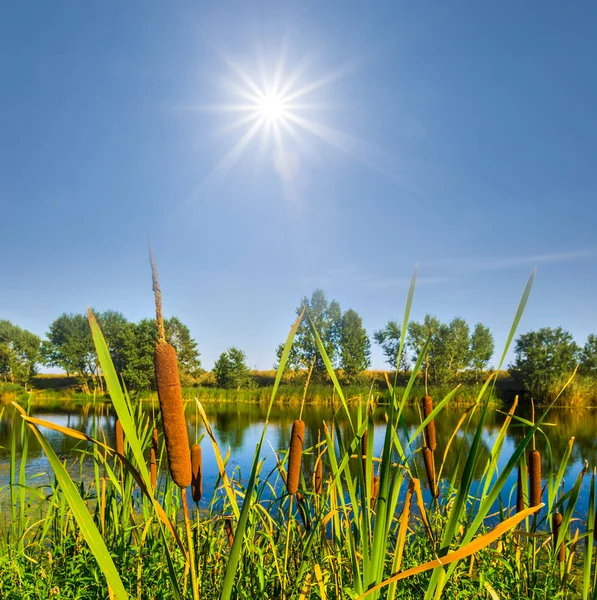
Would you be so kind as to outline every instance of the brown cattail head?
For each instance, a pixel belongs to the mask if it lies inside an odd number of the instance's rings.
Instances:
[[[155,348],[154,360],[157,388],[169,467],[172,479],[182,490],[190,485],[192,476],[188,437],[181,390],[176,353],[173,347],[168,343],[158,341]]]
[[[423,457],[430,490],[431,493],[434,498],[438,498],[439,493],[438,490],[435,473],[435,469],[433,452],[426,446],[423,450]]]
[[[154,428],[152,432],[152,448],[155,450],[156,456],[158,452],[158,432],[157,428]]]
[[[116,448],[116,452],[120,454],[124,454],[124,435],[122,425],[119,419],[116,420],[115,428]]]
[[[435,429],[434,420],[432,420],[425,426],[425,431],[426,445],[432,452],[435,451],[437,445],[436,442],[436,434]],[[425,395],[422,400],[423,408],[424,419],[430,416],[433,410],[433,406],[432,399],[429,395]]]
[[[157,461],[156,452],[153,446],[150,450],[150,478],[151,482],[152,490],[156,490],[157,484]]]
[[[541,480],[541,459],[539,451],[534,450],[530,453],[529,460],[529,483],[530,507],[538,506],[541,502],[542,491]]]
[[[563,519],[562,515],[558,512],[554,512],[552,519],[552,526],[553,544],[555,548],[555,544],[556,545],[560,530]],[[563,541],[558,548],[558,562],[564,562],[565,558],[565,547]]]
[[[194,444],[191,449],[192,480],[192,498],[197,504],[200,500],[202,495],[202,451],[200,445]]]
[[[519,462],[518,467],[518,478],[517,482],[516,505],[516,509],[517,513],[523,511],[525,507],[523,491],[523,479],[522,466]]]
[[[323,491],[323,477],[322,454],[317,459],[316,463],[314,483],[314,489],[315,493],[321,495]]]
[[[234,538],[232,528],[232,520],[229,518],[225,518],[224,522],[225,530],[230,548],[232,548],[233,542],[234,542]]]
[[[301,420],[295,420],[292,428],[289,452],[287,483],[288,494],[293,495],[297,492],[299,483],[302,455],[302,449],[304,437],[305,423]]]

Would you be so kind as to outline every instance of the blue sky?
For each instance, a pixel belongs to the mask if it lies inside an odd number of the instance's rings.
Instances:
[[[401,318],[410,272],[420,264],[413,318],[430,312],[446,320],[458,315],[490,326],[501,348],[530,270],[537,265],[537,280],[519,331],[562,324],[583,344],[588,333],[596,332],[597,260],[597,107],[595,3],[444,3],[256,2],[246,3],[134,2],[56,3],[1,3],[0,8],[0,255],[0,316],[42,335],[61,312],[83,312],[88,305],[119,310],[132,320],[153,316],[147,241],[150,236],[158,258],[166,315],[175,314],[190,326],[208,369],[221,351],[234,344],[246,350],[251,367],[270,368],[277,344],[285,338],[301,297],[320,287],[346,307],[359,311],[370,334],[391,318]],[[261,125],[236,161],[225,160],[252,124],[233,126],[245,113],[229,107],[249,102],[237,92],[250,90],[247,77],[263,88],[278,73],[299,95],[290,130]],[[382,367],[382,357],[375,347],[372,366]]]

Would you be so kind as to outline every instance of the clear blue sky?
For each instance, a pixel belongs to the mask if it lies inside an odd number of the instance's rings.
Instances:
[[[490,326],[501,347],[530,270],[537,264],[537,279],[520,331],[547,325],[567,327],[581,344],[597,327],[597,34],[596,3],[440,2],[256,2],[249,3],[133,2],[5,2],[0,5],[0,316],[42,335],[61,312],[83,312],[87,305],[120,310],[132,321],[153,315],[147,240],[151,237],[159,262],[166,315],[179,315],[199,342],[205,368],[230,344],[245,349],[251,366],[271,368],[276,345],[285,338],[299,300],[319,286],[344,307],[359,311],[370,334],[391,318],[401,318],[410,273],[418,262],[420,281],[415,297],[414,318],[430,312],[445,320],[458,315]],[[283,55],[280,80],[302,94],[289,109],[291,127],[261,126],[236,161],[226,158],[252,125],[232,125],[247,114],[231,107],[249,103],[238,90],[273,81]],[[376,347],[373,366],[384,364]]]

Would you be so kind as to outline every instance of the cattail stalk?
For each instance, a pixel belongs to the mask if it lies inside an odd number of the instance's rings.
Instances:
[[[523,511],[525,507],[523,489],[523,479],[522,466],[519,462],[518,467],[517,494],[516,497],[516,509],[517,513]]]
[[[368,431],[366,428],[361,438],[361,450],[362,464],[363,474],[366,482],[367,473],[366,468],[366,462],[368,439]]]
[[[434,452],[437,446],[436,440],[436,436],[434,420],[432,420],[425,426],[425,439],[427,447],[433,452]],[[427,419],[431,414],[433,410],[433,406],[432,399],[428,394],[423,397],[423,409],[424,419]]]
[[[530,507],[538,506],[541,502],[542,491],[541,480],[541,459],[539,451],[534,450],[530,453],[529,460],[529,479]]]
[[[302,449],[304,437],[305,423],[299,419],[294,421],[291,434],[288,464],[287,486],[288,494],[295,495],[298,489],[302,457]]]
[[[125,454],[124,453],[124,434],[123,430],[122,425],[119,419],[117,419],[115,425],[115,438],[116,452],[121,455]]]
[[[552,519],[552,525],[553,543],[555,549],[555,545],[556,546],[563,518],[560,512],[554,512]],[[563,540],[557,551],[558,562],[564,562],[565,558],[565,548]]]
[[[426,446],[423,450],[423,457],[430,490],[432,497],[437,499],[439,495],[436,479],[434,460],[433,452]]]
[[[192,497],[194,502],[199,503],[202,495],[202,453],[201,446],[197,444],[194,444],[191,449],[192,480],[191,487],[192,485]]]

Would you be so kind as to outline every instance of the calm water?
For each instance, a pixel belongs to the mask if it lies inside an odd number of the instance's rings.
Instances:
[[[236,468],[236,476],[244,479],[249,474],[255,449],[264,424],[266,408],[260,405],[241,403],[206,403],[204,407],[223,455],[230,449],[229,474]],[[591,466],[597,465],[596,411],[573,409],[558,409],[551,412],[547,420],[551,425],[545,427],[557,468],[571,436],[576,438],[565,481],[568,490],[587,460]],[[292,423],[298,416],[298,407],[274,407],[263,451],[266,462],[265,473],[276,468],[272,448],[285,450],[288,446]],[[92,435],[93,405],[64,409],[33,408],[34,416]],[[8,483],[10,446],[12,430],[20,421],[11,407],[6,407],[0,425],[0,490]],[[35,438],[30,436],[27,473],[30,485],[41,486],[53,475],[47,460]],[[317,442],[318,430],[322,428],[322,422],[331,423],[333,415],[332,408],[306,405],[302,417],[306,424],[305,449]],[[58,454],[75,464],[87,445],[50,429],[42,429]],[[455,408],[443,411],[436,423],[438,445],[436,462],[442,456],[446,445],[465,409]],[[204,462],[204,495],[206,500],[216,481],[217,470],[213,449],[206,436],[202,443]],[[504,415],[493,409],[486,420],[482,452],[488,455],[503,423]],[[459,433],[448,454],[444,474],[448,476],[452,474],[459,450],[464,445],[465,452],[471,445],[473,431]],[[512,423],[500,457],[500,466],[505,464],[524,432],[522,427]],[[114,416],[103,406],[97,416],[110,445],[114,440]],[[382,409],[376,413],[375,452],[379,456],[381,452],[385,427]],[[193,411],[188,411],[188,430],[191,443],[204,433],[202,425]],[[412,434],[421,420],[415,407],[409,407],[404,414],[406,423]],[[582,495],[577,507],[582,513],[587,507],[590,476],[586,475]],[[83,477],[91,477],[91,463],[85,460],[80,468]],[[537,435],[537,446],[545,460],[545,441],[542,435]],[[311,456],[305,456],[304,467],[306,474],[311,472],[313,461]],[[505,491],[505,498],[515,484],[515,473]],[[530,417],[523,409],[519,409],[520,416]],[[543,473],[545,478],[547,465],[544,461]],[[347,423],[340,423],[346,432]],[[151,416],[151,406],[146,413]]]

